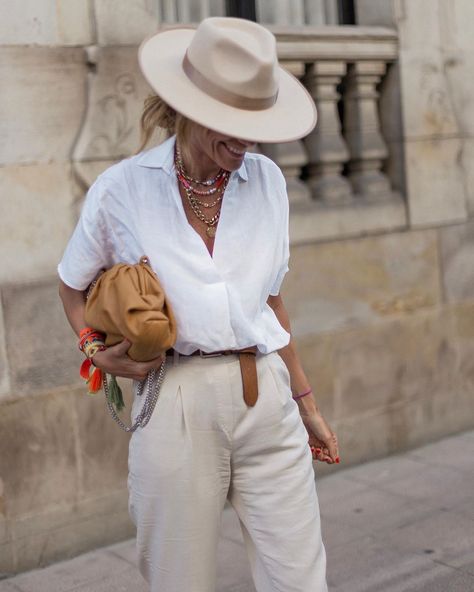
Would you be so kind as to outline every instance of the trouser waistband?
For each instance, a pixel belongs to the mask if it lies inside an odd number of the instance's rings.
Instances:
[[[256,364],[256,355],[258,351],[256,345],[251,347],[235,350],[221,350],[213,352],[205,352],[197,350],[188,356],[199,356],[204,359],[214,357],[230,355],[238,355],[239,359],[242,380],[243,396],[245,403],[249,406],[254,406],[258,398],[258,384]],[[166,351],[166,355],[175,355],[175,350],[171,349]],[[181,356],[184,354],[178,354]]]

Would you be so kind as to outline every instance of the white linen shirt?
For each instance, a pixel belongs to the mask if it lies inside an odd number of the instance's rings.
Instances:
[[[289,337],[266,302],[269,295],[277,295],[288,266],[289,251],[288,230],[288,200],[284,178],[278,166],[261,154],[247,153],[240,168],[232,173],[224,195],[212,257],[204,242],[188,221],[182,203],[174,167],[174,135],[157,147],[117,163],[100,175],[88,191],[78,223],[58,267],[59,276],[66,285],[78,290],[85,290],[100,269],[106,269],[119,262],[135,264],[143,254],[147,256],[163,287],[177,319],[177,352],[187,355],[198,349],[208,352],[256,345],[261,353],[268,353],[288,345]]]

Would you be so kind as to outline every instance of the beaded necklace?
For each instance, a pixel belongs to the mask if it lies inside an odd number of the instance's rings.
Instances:
[[[190,183],[206,186],[210,186],[214,184],[219,180],[225,176],[226,171],[221,168],[215,177],[210,179],[200,180],[196,179],[192,177],[185,171],[181,153],[179,148],[176,143],[175,158],[175,163],[176,169],[184,179]]]
[[[220,217],[220,209],[209,219],[200,208],[210,208],[216,206],[221,202],[230,177],[230,172],[222,169],[218,173],[215,178],[206,180],[196,180],[186,173],[178,147],[176,145],[175,158],[175,164],[176,174],[179,182],[183,188],[188,202],[195,216],[207,226],[206,233],[209,238],[214,238],[217,230],[216,227]],[[201,201],[197,196],[208,196],[219,193],[213,202],[209,203]],[[206,190],[199,190],[193,187],[192,183],[208,186],[216,185]]]

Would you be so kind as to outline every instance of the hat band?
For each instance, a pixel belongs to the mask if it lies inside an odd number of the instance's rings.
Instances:
[[[206,77],[196,69],[190,61],[186,52],[182,64],[183,70],[191,82],[201,90],[213,98],[232,107],[248,110],[264,110],[274,105],[278,95],[278,91],[273,95],[269,97],[259,98],[254,98],[246,97],[222,88]]]

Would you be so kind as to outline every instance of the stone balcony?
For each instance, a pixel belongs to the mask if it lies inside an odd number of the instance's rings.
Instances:
[[[373,27],[287,27],[275,26],[271,28],[277,37],[279,57],[283,66],[300,79],[313,97],[318,108],[318,123],[315,130],[301,141],[275,145],[260,145],[259,149],[278,163],[287,178],[292,213],[290,233],[293,244],[402,228],[406,226],[406,210],[403,198],[403,154],[397,133],[401,126],[396,63],[398,46],[397,35],[393,30]],[[89,69],[89,105],[82,129],[73,152],[79,199],[100,170],[113,161],[134,152],[138,144],[137,124],[143,99],[148,90],[136,66],[136,46],[106,47],[90,46],[87,50]]]
[[[395,30],[371,27],[322,27],[272,27],[278,41],[278,51],[281,64],[300,79],[313,97],[318,109],[318,123],[314,131],[301,141],[282,144],[261,146],[261,150],[277,162],[287,177],[291,206],[291,236],[293,244],[405,227],[407,223],[406,212],[403,197],[403,156],[399,142],[395,142],[401,121],[397,67],[398,40]]]

